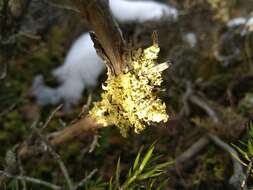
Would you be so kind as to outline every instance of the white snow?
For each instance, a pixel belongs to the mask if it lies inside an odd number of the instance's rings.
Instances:
[[[249,27],[252,27],[253,23],[253,17],[249,17],[251,18],[247,19],[246,25]]]
[[[65,109],[68,110],[72,106],[78,103],[82,96],[82,93],[85,87],[96,87],[97,83],[98,76],[101,74],[105,67],[101,60],[97,55],[95,50],[93,46],[93,43],[88,33],[84,33],[75,41],[67,55],[67,56],[63,65],[54,70],[52,74],[61,82],[60,86],[56,88],[47,87],[44,83],[42,75],[35,77],[32,87],[32,95],[36,97],[37,103],[41,105],[56,104],[63,100],[65,104]]]
[[[233,27],[237,27],[246,23],[246,19],[243,17],[236,17],[238,18],[231,19],[227,24],[227,26],[233,28]]]
[[[186,32],[188,33],[184,34],[183,38],[185,42],[187,42],[191,48],[194,48],[196,46],[197,42],[197,38],[196,33],[192,32]]]
[[[168,17],[169,17],[174,20],[177,20],[178,16],[178,12],[177,9],[161,3],[150,1],[138,1],[118,0],[110,0],[109,2],[112,13],[116,19],[120,21],[121,22],[128,22],[132,21],[143,22],[151,20],[157,20],[163,17],[163,16]]]
[[[68,53],[65,60],[64,65],[58,68],[53,71],[53,75],[59,79],[60,81],[65,82],[69,80],[69,78],[72,80],[82,80],[85,85],[90,86],[95,86],[97,83],[97,77],[102,71],[104,67],[103,63],[102,65],[102,60],[98,57],[95,50],[93,46],[93,43],[89,35],[89,33],[84,33],[75,41]]]
[[[242,37],[243,36],[247,34],[248,33],[253,31],[253,16],[248,18],[242,17],[238,17],[230,20],[227,24],[228,27],[233,28],[239,27],[243,25],[244,25],[244,27],[241,32]]]
[[[30,93],[37,98],[37,103],[41,105],[54,104],[58,103],[60,101],[60,97],[57,90],[54,89],[50,87],[45,86],[44,84],[44,80],[42,75],[37,75],[34,80],[33,82],[32,89]]]

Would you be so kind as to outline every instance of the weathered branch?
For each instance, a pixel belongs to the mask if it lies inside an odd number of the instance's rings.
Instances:
[[[95,130],[101,128],[102,126],[98,124],[93,120],[89,117],[87,116],[71,126],[68,127],[60,131],[53,134],[49,134],[47,137],[50,144],[54,147],[65,144],[72,140],[77,139],[84,134],[89,131]],[[25,159],[42,152],[36,145],[30,145],[29,142],[24,142],[20,147],[18,151],[18,154],[21,159]]]
[[[186,162],[190,160],[197,154],[205,147],[209,144],[210,141],[208,137],[204,136],[202,137],[196,142],[191,146],[184,152],[178,157],[174,161],[176,165],[180,165],[185,163]]]
[[[31,183],[38,184],[42,186],[43,186],[56,190],[60,190],[61,188],[61,187],[50,183],[42,180],[40,179],[30,177],[26,176],[18,176],[12,175],[4,171],[1,171],[0,169],[0,174],[7,177],[8,178],[19,180],[24,180]]]
[[[108,4],[108,0],[73,0],[74,4],[77,6],[81,13],[87,20],[90,27],[95,33],[91,35],[92,39],[95,44],[95,47],[98,53],[102,58],[112,73],[116,75],[120,74],[123,70],[123,69],[127,67],[126,63],[124,61],[124,55],[126,50],[125,43],[124,39],[123,39],[121,31],[118,26],[111,14]]]
[[[85,184],[89,179],[93,177],[93,176],[98,170],[99,169],[95,169],[91,171],[89,175],[88,175],[77,184],[74,188],[74,190],[76,190],[81,187],[84,185],[82,184]]]
[[[51,151],[52,149],[67,143],[76,139],[80,139],[81,136],[89,131],[97,130],[98,129],[102,127],[103,126],[98,124],[93,120],[87,116],[76,123],[58,132],[51,134],[47,135],[44,139],[43,137],[44,142],[47,142],[48,146],[50,144]],[[17,155],[20,160],[24,160],[45,152],[44,146],[35,142],[29,142],[29,140],[19,146],[17,151]],[[1,173],[0,174],[0,187],[5,183],[6,183],[7,178],[13,178],[8,176]],[[19,178],[19,177],[16,179],[22,180],[25,178]],[[63,168],[61,163],[59,162],[61,166],[61,170]],[[52,114],[51,114],[49,118],[51,118]],[[48,121],[47,119],[46,124]]]
[[[207,114],[212,118],[213,122],[217,124],[220,123],[220,120],[216,112],[210,107],[209,107],[207,103],[206,103],[197,96],[195,95],[191,95],[189,98],[191,102],[203,109],[205,111],[206,111]]]
[[[48,151],[56,161],[58,164],[61,170],[67,184],[69,189],[72,190],[74,188],[73,183],[71,179],[67,169],[64,163],[61,159],[60,155],[56,152],[50,143],[48,142],[47,138],[42,135],[41,131],[36,127],[38,126],[34,126],[32,129],[37,135],[47,148],[46,148]]]
[[[245,175],[241,164],[240,163],[234,156],[238,157],[238,154],[235,149],[228,144],[223,141],[217,136],[210,134],[209,133],[209,138],[218,146],[230,154],[233,164],[233,175],[230,177],[229,182],[229,183],[237,189],[240,190],[244,190],[248,189],[247,186],[244,186],[242,189],[241,185],[243,181],[244,178],[245,180]]]
[[[210,143],[210,140],[218,146],[223,149],[231,155],[231,157],[233,164],[233,168],[234,172],[232,176],[230,178],[229,183],[237,189],[247,189],[246,185],[242,188],[240,186],[245,178],[245,175],[243,171],[242,167],[240,163],[234,156],[238,157],[238,155],[236,151],[230,146],[224,142],[217,136],[210,134],[207,135],[202,137],[188,149],[180,155],[180,156],[176,158],[174,162],[176,166],[184,166],[184,162],[185,163],[190,160],[197,154],[205,147]],[[172,171],[176,168],[170,168],[169,171]]]

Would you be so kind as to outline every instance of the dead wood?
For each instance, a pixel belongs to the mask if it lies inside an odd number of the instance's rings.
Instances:
[[[98,129],[102,127],[102,126],[98,124],[93,120],[89,117],[87,116],[76,123],[58,132],[57,132],[47,135],[48,141],[49,142],[51,146],[56,147],[67,143],[76,139],[79,139],[83,134],[88,132],[89,131],[93,131]],[[24,142],[19,148],[17,153],[21,159],[26,159],[34,155],[37,155],[44,151],[36,145],[31,144],[28,142]]]
[[[81,13],[87,21],[89,26],[91,30],[95,32],[94,35],[92,32],[91,36],[98,54],[102,57],[112,74],[118,75],[125,69],[127,65],[124,61],[124,57],[126,49],[125,42],[122,36],[122,33],[112,15],[109,8],[108,1],[106,0],[87,0],[83,1],[77,0],[73,0],[74,4],[80,9]]]

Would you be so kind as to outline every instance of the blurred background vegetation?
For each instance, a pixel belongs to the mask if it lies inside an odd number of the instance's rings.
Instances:
[[[162,155],[158,160],[162,162],[173,161],[200,140],[208,135],[214,135],[230,146],[234,144],[240,146],[239,141],[247,142],[248,136],[246,123],[252,118],[253,110],[253,65],[252,61],[253,33],[249,32],[245,37],[240,35],[242,28],[229,29],[226,24],[231,18],[251,15],[253,0],[180,0],[162,1],[174,6],[181,12],[177,22],[170,22],[166,20],[138,24],[130,23],[119,24],[129,42],[135,47],[148,47],[151,43],[151,35],[154,30],[158,31],[159,42],[161,49],[159,63],[169,59],[173,62],[173,67],[164,73],[163,91],[160,95],[167,106],[170,117],[169,122],[155,127],[148,127],[140,136],[131,132],[127,138],[122,137],[115,127],[98,130],[96,134],[92,133],[84,134],[83,137],[57,149],[71,176],[74,181],[79,181],[93,170],[98,170],[81,189],[105,189],[102,182],[109,182],[111,177],[115,175],[119,156],[121,170],[120,181],[124,182],[127,178],[127,174],[143,144],[147,148],[156,140],[155,152]],[[29,91],[34,77],[39,73],[45,75],[46,83],[52,86],[57,86],[55,79],[51,76],[50,71],[64,62],[64,58],[73,40],[82,33],[87,31],[85,23],[78,12],[67,7],[69,1],[40,1],[32,0],[29,7],[22,15],[22,20],[6,17],[8,21],[5,30],[2,27],[5,22],[1,22],[1,31],[0,72],[1,77],[0,84],[0,167],[3,171],[6,161],[6,153],[27,139],[31,133],[31,126],[35,118],[39,118],[39,125],[46,121],[55,106],[40,107],[29,96]],[[207,141],[194,156],[177,165],[170,164],[158,182],[167,181],[161,189],[211,189],[233,189],[229,180],[234,173],[232,160],[234,158],[217,144]],[[63,175],[56,162],[50,155],[45,153],[22,162],[25,174],[57,184],[65,183]],[[43,133],[47,134],[64,128],[77,118],[88,98],[89,93],[85,91],[83,95],[83,100],[71,113],[57,112]],[[193,48],[185,39],[187,32],[196,34],[196,44]],[[6,189],[14,189],[22,185],[14,180],[7,185]],[[101,91],[100,84],[92,95],[94,101],[98,98]],[[99,144],[93,151],[89,152],[91,146],[97,136]],[[46,189],[33,184],[29,184],[29,189]],[[235,48],[240,48],[240,54],[232,56]],[[20,28],[28,33],[15,35]],[[248,186],[253,185],[250,176],[247,181]],[[101,83],[106,79],[104,74],[100,79]],[[11,28],[11,21],[15,24],[15,29]],[[219,55],[225,55],[225,59],[219,59]],[[159,183],[157,185],[149,189],[158,189]]]

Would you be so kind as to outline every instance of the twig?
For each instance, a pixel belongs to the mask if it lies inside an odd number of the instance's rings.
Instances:
[[[0,169],[0,174],[6,176],[8,178],[10,178],[18,180],[25,180],[25,181],[41,185],[48,187],[55,190],[60,190],[61,188],[60,186],[56,185],[53,184],[39,179],[26,176],[22,176],[16,175],[18,176],[12,175],[10,174],[1,170]]]
[[[207,145],[209,144],[210,140],[211,140],[217,145],[232,155],[238,156],[237,152],[230,146],[224,142],[216,136],[211,134],[207,135],[209,136],[204,136],[201,138],[183,153],[178,157],[176,158],[174,162],[176,166],[181,164],[185,163],[190,160],[198,153]],[[243,169],[239,161],[235,158],[232,156],[234,171],[233,175],[231,176],[229,181],[231,185],[233,185],[236,189],[241,190],[241,185],[243,181],[244,178],[245,180],[245,174],[243,173]],[[246,185],[243,189],[243,190],[247,190],[247,189]]]
[[[88,98],[86,104],[84,104],[81,111],[78,115],[78,117],[74,119],[71,123],[72,124],[76,123],[78,121],[84,117],[88,112],[91,104],[92,102],[92,92],[90,92],[88,96]]]
[[[7,75],[7,71],[8,65],[7,63],[3,63],[3,67],[0,72],[0,80],[1,80],[5,79]],[[1,42],[0,41],[0,43],[1,43]]]
[[[168,62],[161,63],[157,65],[150,69],[147,73],[143,73],[143,75],[147,75],[145,74],[149,75],[147,74],[159,73],[167,69],[172,66],[171,62],[168,61]]]
[[[23,31],[19,31],[16,37],[19,36],[23,36],[30,39],[35,40],[39,40],[42,38],[40,36],[32,34],[33,33],[28,33]]]
[[[234,46],[233,50],[233,54],[229,55],[222,55],[217,49],[214,53],[214,55],[218,61],[223,62],[225,67],[229,66],[232,60],[233,60],[239,57],[241,52],[239,48],[235,48]]]
[[[17,105],[16,101],[15,103],[14,103],[11,105],[6,109],[2,112],[0,113],[0,117],[2,117],[6,115],[12,111]]]
[[[70,190],[72,190],[74,187],[72,181],[66,168],[66,167],[61,159],[59,154],[54,150],[52,146],[48,141],[42,134],[38,128],[34,127],[33,130],[38,136],[45,145],[47,148],[49,152],[57,162],[58,163],[61,170],[64,176]]]
[[[17,155],[17,161],[20,173],[20,175],[21,177],[25,175],[25,174],[21,161],[19,157]],[[21,179],[22,187],[23,185],[23,190],[27,190],[27,188],[26,181],[23,179]]]
[[[52,155],[59,165],[62,172],[68,184],[69,188],[69,189],[73,189],[74,187],[67,170],[64,164],[61,160],[59,155],[54,151],[53,146],[56,146],[74,139],[79,136],[83,134],[83,132],[87,132],[89,130],[96,129],[101,127],[103,126],[96,124],[93,120],[88,117],[85,117],[85,118],[70,127],[68,127],[59,132],[52,138],[51,139],[49,134],[47,137],[43,136],[40,130],[36,128],[36,126],[38,122],[38,120],[34,121],[31,127],[35,133],[40,139],[51,155]],[[34,147],[30,144],[28,143],[25,143],[21,144],[17,151],[17,155],[20,159],[24,159],[33,155],[39,152],[43,152],[45,149],[44,147],[43,150],[40,146],[36,145]],[[51,114],[48,118],[52,118],[54,114]],[[46,123],[50,123],[48,122],[52,119],[48,119]],[[4,178],[0,180],[0,185],[2,180],[4,182]],[[7,178],[7,176],[3,175],[2,176]],[[57,109],[53,111],[55,112],[59,109]],[[19,180],[23,179],[24,178],[19,178]]]
[[[188,161],[189,160],[190,160],[197,154],[207,145],[208,145],[210,141],[208,137],[204,136],[202,137],[196,142],[191,146],[184,152],[178,157],[174,161],[176,165],[182,164]]]
[[[62,104],[60,105],[54,110],[53,111],[48,118],[42,127],[42,130],[45,129],[53,118],[56,113],[61,109],[63,105]]]
[[[109,70],[113,75],[117,75],[124,71],[128,66],[126,60],[125,62],[125,57],[127,54],[126,44],[123,38],[122,33],[118,25],[112,15],[110,10],[109,5],[107,0],[86,0],[84,1],[76,0],[71,1],[80,9],[82,14],[88,22],[90,28],[96,33],[91,33],[91,37],[94,43],[94,47],[96,48],[97,52],[105,62]]]
[[[248,167],[245,177],[241,184],[241,187],[244,188],[245,188],[248,178],[252,170],[252,160],[247,167]]]
[[[68,127],[67,127],[60,131],[51,133],[52,134],[47,135],[48,142],[53,146],[51,147],[56,147],[77,139],[82,136],[89,131],[94,131],[104,126],[98,124],[92,119],[88,116],[86,116],[76,123]],[[18,155],[19,155],[21,159],[26,159],[43,151],[40,147],[36,146],[33,146],[27,142],[25,142],[19,147],[18,151]]]
[[[230,184],[236,188],[236,189],[241,190],[241,185],[243,181],[244,178],[245,180],[245,175],[243,171],[243,169],[240,163],[234,156],[238,157],[238,155],[236,151],[233,147],[230,146],[219,138],[220,137],[210,134],[209,133],[209,137],[216,145],[220,147],[231,155],[231,157],[233,164],[233,168],[234,172],[232,176],[230,177],[229,182]],[[248,189],[246,185],[245,185],[243,189],[244,190]]]
[[[180,111],[180,116],[184,115],[184,114],[188,115],[190,114],[190,110],[188,102],[189,97],[192,95],[193,91],[190,81],[186,81],[186,91],[183,96],[182,99],[183,104],[183,108],[181,112]]]
[[[83,184],[87,182],[90,178],[92,178],[94,174],[99,170],[95,169],[91,172],[91,173],[82,180],[75,186],[73,190],[77,190],[79,187],[83,186]]]
[[[197,96],[195,95],[191,95],[189,98],[191,102],[203,109],[213,120],[213,122],[217,124],[220,123],[220,120],[216,113],[213,109],[209,107],[207,103],[206,103]]]
[[[92,101],[92,92],[90,92],[88,96],[88,97],[87,101],[85,105],[83,105],[81,114],[83,115],[84,113],[88,111],[91,105]]]
[[[95,134],[93,138],[93,140],[91,144],[89,149],[89,153],[93,152],[95,148],[99,146],[98,139],[99,141],[100,136],[97,134]]]
[[[195,95],[194,96],[194,91],[193,91],[191,83],[188,80],[186,83],[186,91],[182,98],[183,100],[184,107],[180,115],[184,112],[188,115],[190,111],[188,103],[188,99],[189,100],[194,104],[203,109],[213,120],[216,124],[220,123],[220,120],[215,111],[206,103],[199,97]]]

